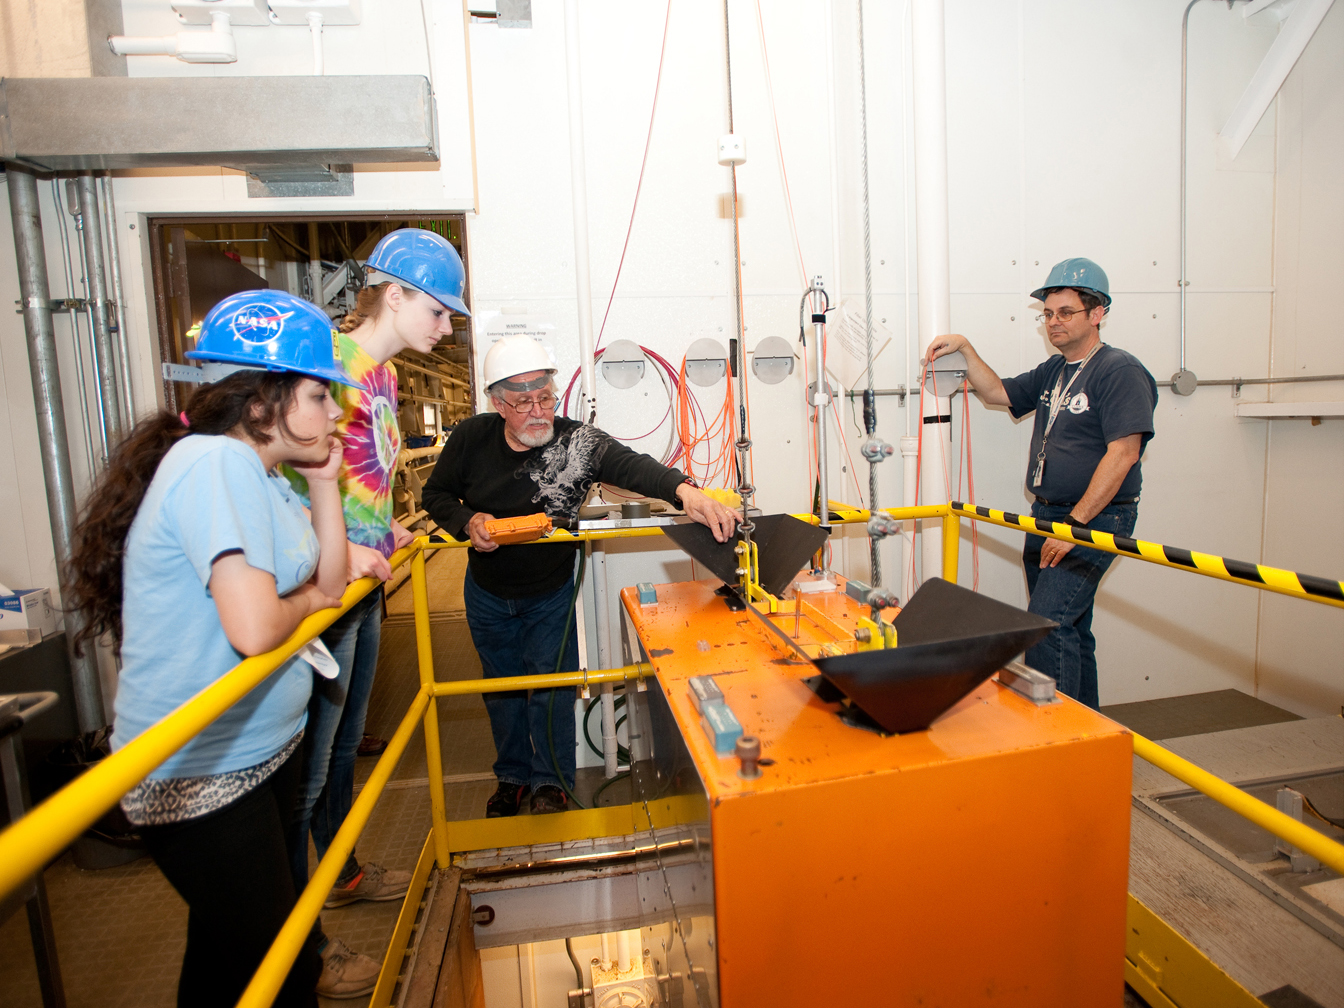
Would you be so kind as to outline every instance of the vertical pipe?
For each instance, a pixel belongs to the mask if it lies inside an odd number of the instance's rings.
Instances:
[[[863,197],[863,230],[866,362],[867,390],[871,393],[874,388],[874,361],[873,308],[871,257],[871,237],[868,158],[868,130],[866,110],[866,64],[863,10],[864,0],[856,0],[858,29],[861,137],[861,166]],[[880,541],[877,537],[869,537],[870,582],[875,588],[882,584]],[[870,512],[878,510],[878,472],[880,457],[869,462],[869,494],[868,507]],[[876,417],[875,398],[870,395],[865,400],[865,428],[867,439],[876,437]]]
[[[605,551],[603,544],[599,541],[593,541],[591,545],[591,565],[594,593],[594,621],[598,652],[596,668],[605,669],[613,667],[609,633],[608,591]]]
[[[93,432],[89,419],[89,406],[79,313],[71,311],[69,315],[71,327],[71,346],[74,357],[76,382],[79,398],[79,413],[83,434],[83,443],[90,479],[99,470],[95,456]],[[66,294],[67,298],[75,296],[75,271],[72,264],[71,247],[66,221],[66,202],[62,195],[62,181],[52,177],[51,184],[53,200],[57,212],[61,237],[62,258],[66,276]],[[67,197],[74,199],[73,180],[67,179]],[[78,221],[79,217],[77,207],[69,207],[69,214]]]
[[[320,249],[319,226],[317,222],[308,222],[309,265],[310,300],[320,308],[325,309],[323,301],[323,282]]]
[[[117,357],[118,381],[123,397],[120,405],[124,431],[128,433],[134,425],[135,411],[133,384],[130,374],[130,360],[119,250],[119,244],[113,187],[108,176],[103,174],[100,179],[103,197],[101,201],[105,217],[115,310],[118,353]]]
[[[424,719],[424,733],[436,863],[441,870],[450,867],[450,858],[437,712],[437,699],[431,692],[434,682],[433,656],[428,605],[425,551],[417,550],[412,560],[411,573],[418,662],[421,690],[430,693]]]
[[[595,422],[597,409],[594,358],[595,349],[593,331],[583,110],[579,40],[579,21],[578,0],[565,0],[565,28],[571,184],[575,258],[575,271],[581,387],[580,421]]]
[[[1180,99],[1179,228],[1179,368],[1183,373],[1186,368],[1186,318],[1188,282],[1186,276],[1187,252],[1187,139],[1188,33],[1188,25],[1190,12],[1199,0],[1190,0],[1183,13],[1181,31]]]
[[[93,332],[96,365],[106,442],[111,447],[115,447],[124,435],[120,407],[121,392],[117,384],[116,353],[109,325],[109,319],[101,215],[93,172],[83,172],[76,178],[76,188],[84,236],[83,249],[85,262],[86,292]]]
[[[918,292],[918,336],[921,360],[934,336],[950,332],[950,288],[944,0],[912,0],[913,95],[916,197],[916,229]],[[950,438],[950,400],[931,394],[923,398],[924,450],[921,461],[921,504],[945,503],[947,499],[946,443]],[[940,527],[931,520],[923,522],[923,568],[926,578],[941,568]]]
[[[630,949],[629,932],[625,930],[617,932],[617,971],[624,972],[630,968]]]
[[[903,469],[903,491],[902,504],[906,507],[915,507],[917,502],[918,470],[918,437],[914,435],[903,435],[900,440]],[[907,599],[913,593],[918,582],[917,573],[914,569],[916,525],[914,520],[902,521],[901,591]]]
[[[74,494],[47,275],[36,180],[34,174],[10,162],[6,169],[24,323],[48,508],[58,577],[63,577],[76,520]],[[106,724],[98,664],[92,648],[76,655],[72,641],[84,624],[82,613],[73,610],[65,615],[76,711],[81,732],[95,731]]]
[[[942,578],[955,584],[958,580],[959,566],[959,549],[960,517],[955,514],[948,514],[942,518]]]
[[[829,512],[828,453],[826,411],[830,401],[825,371],[824,338],[825,316],[820,296],[814,296],[813,313],[814,338],[813,345],[816,385],[811,404],[817,409],[815,428],[816,449],[818,462],[819,498],[819,526],[830,529]],[[813,290],[819,293],[822,289],[822,278],[818,276],[813,279]]]
[[[317,76],[324,76],[324,58],[322,32],[323,20],[323,15],[315,11],[309,11],[305,17],[310,28],[312,45],[313,63],[313,74]]]
[[[604,775],[608,780],[616,776],[618,764],[618,745],[615,725],[614,688],[612,682],[603,682],[600,687],[602,744],[604,763]]]

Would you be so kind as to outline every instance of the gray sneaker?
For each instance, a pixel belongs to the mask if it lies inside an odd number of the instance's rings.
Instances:
[[[350,999],[368,995],[374,990],[381,966],[370,957],[356,953],[337,937],[330,937],[322,953],[322,970],[316,989],[318,996],[331,999]]]
[[[410,872],[387,869],[373,862],[366,862],[362,867],[361,874],[352,886],[333,888],[324,904],[324,908],[337,908],[360,900],[387,901],[403,897],[407,892],[411,878]]]

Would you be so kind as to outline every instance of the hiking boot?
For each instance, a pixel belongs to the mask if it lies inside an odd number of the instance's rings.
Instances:
[[[357,756],[379,756],[387,749],[388,741],[366,733],[362,737],[361,741],[357,748]]]
[[[529,785],[521,785],[501,781],[495,792],[487,801],[486,812],[486,818],[509,817],[516,815],[523,799],[529,795],[531,790]]]
[[[532,798],[531,809],[532,814],[546,814],[566,811],[568,800],[564,791],[556,785],[546,784],[538,787]]]
[[[342,887],[333,887],[324,905],[327,909],[341,907],[360,900],[387,901],[402,897],[407,893],[412,873],[386,869],[372,862],[367,862],[362,866],[362,870],[349,885]]]
[[[370,957],[354,952],[340,938],[330,937],[321,953],[322,969],[316,989],[317,996],[333,999],[349,999],[368,995],[374,990],[380,970],[380,965]]]

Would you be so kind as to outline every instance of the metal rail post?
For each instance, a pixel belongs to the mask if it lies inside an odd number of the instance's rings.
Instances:
[[[418,549],[412,559],[411,576],[418,662],[421,686],[429,698],[424,717],[424,736],[434,838],[436,864],[441,869],[447,869],[451,865],[450,859],[437,710],[437,698],[433,692],[434,682],[433,654],[429,620],[425,551]]]
[[[942,517],[942,575],[945,580],[956,583],[958,579],[959,563],[959,545],[960,519],[958,515],[949,511]]]
[[[76,520],[75,500],[48,281],[36,179],[33,173],[10,162],[6,171],[24,323],[52,539],[59,579],[63,577]],[[85,623],[79,612],[68,612],[65,621],[78,723],[81,732],[95,731],[106,724],[101,684],[96,656],[91,648],[78,655],[72,642]]]

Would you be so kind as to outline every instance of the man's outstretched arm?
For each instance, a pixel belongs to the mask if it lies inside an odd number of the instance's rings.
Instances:
[[[929,345],[925,361],[921,361],[921,365],[953,352],[962,352],[967,362],[969,383],[985,403],[992,405],[1007,406],[1012,404],[1000,378],[983,360],[964,336],[957,334],[935,336]]]

